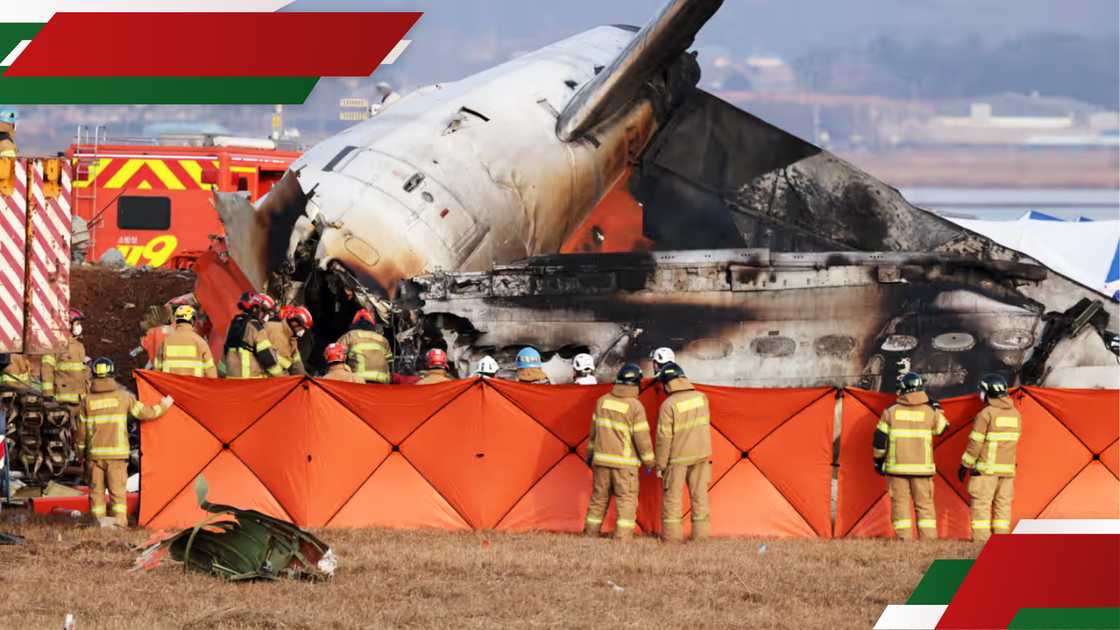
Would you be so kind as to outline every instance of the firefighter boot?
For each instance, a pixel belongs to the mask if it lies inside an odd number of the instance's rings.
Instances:
[[[587,513],[585,524],[584,535],[591,537],[596,537],[600,536],[603,519],[606,514],[610,497],[611,469],[603,466],[593,466],[593,483],[592,494]]]

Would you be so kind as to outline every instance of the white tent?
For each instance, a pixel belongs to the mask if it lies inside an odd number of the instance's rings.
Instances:
[[[1120,299],[1120,220],[1070,222],[1038,217],[1030,212],[1016,221],[994,221],[945,217],[962,227],[990,238],[998,243],[1027,255],[1056,272],[1079,282],[1113,299]]]

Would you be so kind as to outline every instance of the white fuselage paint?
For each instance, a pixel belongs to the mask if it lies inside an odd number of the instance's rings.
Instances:
[[[641,99],[593,131],[595,141],[561,142],[555,134],[557,114],[600,67],[608,65],[634,35],[617,27],[599,27],[460,81],[421,88],[384,108],[375,117],[317,145],[293,164],[304,192],[315,190],[309,213],[319,212],[327,225],[315,257],[323,268],[336,259],[361,276],[391,291],[401,279],[440,269],[448,271],[488,270],[494,264],[558,250],[566,237],[583,221],[627,167],[628,158],[646,146],[656,127],[651,104]]]

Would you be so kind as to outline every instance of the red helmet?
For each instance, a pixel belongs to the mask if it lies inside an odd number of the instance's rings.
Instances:
[[[344,344],[334,343],[327,346],[324,352],[325,359],[328,364],[345,362],[346,361],[348,349]]]
[[[284,321],[295,320],[299,321],[304,329],[309,330],[313,327],[313,320],[310,312],[307,308],[300,306],[286,306],[281,309],[281,317]]]
[[[366,309],[360,309],[355,315],[352,321],[351,326],[357,325],[361,321],[365,321],[372,325],[376,325],[376,320],[372,314]]]
[[[255,293],[251,299],[251,305],[258,307],[265,313],[271,313],[275,312],[277,305],[276,301],[271,297],[264,293]]]
[[[69,313],[69,317],[71,322],[83,320],[85,319],[84,313],[80,310],[76,308],[70,308]]]
[[[436,348],[429,350],[426,356],[427,365],[429,369],[438,368],[446,369],[448,366],[448,360],[446,352],[444,350]]]

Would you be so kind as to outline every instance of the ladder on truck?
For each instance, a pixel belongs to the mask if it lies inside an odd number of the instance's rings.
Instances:
[[[100,216],[104,211],[97,206],[98,194],[97,177],[99,173],[99,149],[103,139],[107,137],[107,128],[103,125],[90,126],[78,125],[75,140],[76,148],[74,169],[79,178],[89,182],[88,186],[81,188],[75,186],[74,197],[75,217],[82,201],[88,201],[90,210],[89,214],[90,218],[86,224],[86,233],[88,241],[87,252],[95,252],[95,223],[101,220]],[[89,153],[85,153],[85,147],[91,147]]]

